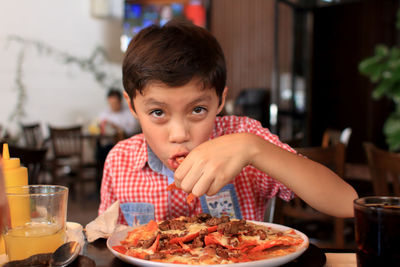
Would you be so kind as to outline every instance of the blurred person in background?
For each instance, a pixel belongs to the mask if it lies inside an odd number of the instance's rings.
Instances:
[[[121,91],[115,88],[111,88],[108,92],[107,96],[108,108],[100,113],[99,117],[101,134],[112,135],[116,135],[117,139],[121,140],[140,132],[140,126],[138,121],[131,114],[128,107],[124,106],[122,100],[122,95]]]
[[[116,88],[110,88],[107,94],[108,107],[100,113],[98,118],[100,129],[100,134],[106,138],[99,138],[96,145],[96,158],[100,169],[102,170],[108,153],[117,142],[124,139],[141,132],[141,128],[137,119],[133,117],[128,107],[125,106],[122,100],[122,94],[120,90]],[[98,183],[98,189],[100,189],[101,175],[100,175]]]

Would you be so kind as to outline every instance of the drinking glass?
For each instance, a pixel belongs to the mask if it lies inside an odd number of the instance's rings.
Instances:
[[[354,200],[355,222],[355,237],[357,245],[357,266],[361,267],[372,266],[397,266],[400,262],[400,244],[399,240],[400,234],[400,197],[382,197],[374,196],[361,198]]]
[[[9,205],[10,217],[10,223],[4,229],[4,236],[6,251],[9,260],[21,260],[36,254],[53,252],[66,241],[66,216],[67,210],[68,188],[62,186],[48,185],[30,185],[22,186],[8,187],[6,193]]]

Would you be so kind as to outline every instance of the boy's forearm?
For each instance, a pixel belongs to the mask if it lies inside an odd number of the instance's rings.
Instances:
[[[357,194],[353,188],[328,168],[320,164],[285,150],[255,135],[247,137],[250,141],[250,164],[281,182],[292,190],[297,195],[314,208],[322,212],[333,216],[342,217],[353,217],[353,205],[352,201],[357,198]]]

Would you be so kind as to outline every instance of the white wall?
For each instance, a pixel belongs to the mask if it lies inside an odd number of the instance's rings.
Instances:
[[[18,122],[8,120],[16,105],[18,96],[15,81],[18,55],[23,47],[20,42],[7,42],[9,35],[15,35],[28,40],[38,41],[49,46],[58,51],[64,52],[83,59],[87,59],[98,45],[105,48],[113,62],[102,65],[112,77],[121,79],[121,66],[122,54],[119,50],[119,36],[122,31],[122,24],[121,19],[101,19],[92,17],[90,10],[90,0],[17,0],[7,1],[0,1],[0,125],[7,129],[13,134],[17,134],[19,130]],[[43,130],[46,134],[47,123],[58,126],[82,123],[88,124],[106,105],[105,96],[107,89],[99,84],[90,73],[84,71],[76,65],[62,63],[55,55],[47,55],[38,53],[34,45],[27,45],[24,50],[23,80],[26,90],[26,101],[23,107],[27,113],[22,122],[26,123],[41,122]]]

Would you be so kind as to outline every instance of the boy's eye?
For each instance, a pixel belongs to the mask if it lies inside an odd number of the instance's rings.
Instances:
[[[193,109],[193,113],[196,114],[200,114],[205,112],[207,110],[203,107],[196,107]]]
[[[154,110],[150,112],[150,115],[152,115],[156,117],[161,117],[165,114],[164,113],[162,110],[156,109],[158,110]]]

